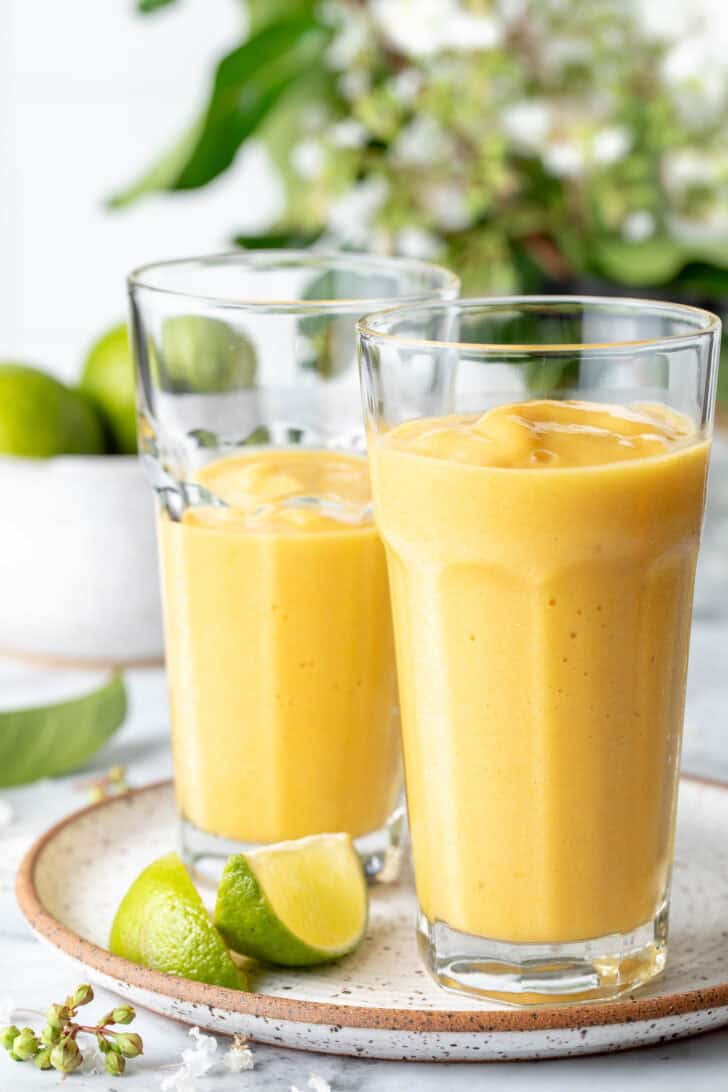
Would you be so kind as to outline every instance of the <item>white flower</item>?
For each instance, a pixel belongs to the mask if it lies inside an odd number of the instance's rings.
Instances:
[[[319,177],[323,168],[324,158],[323,150],[319,143],[311,138],[300,142],[291,149],[290,160],[294,169],[301,178],[308,180],[313,180]]]
[[[307,1087],[313,1091],[311,1092],[332,1092],[331,1086],[328,1081],[312,1073],[307,1082]],[[290,1085],[290,1092],[300,1092],[296,1085]]]
[[[252,1070],[255,1066],[255,1059],[254,1054],[245,1037],[240,1035],[235,1035],[233,1041],[232,1047],[227,1051],[223,1057],[223,1063],[229,1072],[236,1073]]]
[[[555,72],[559,71],[567,65],[578,64],[588,64],[592,62],[592,46],[590,42],[575,38],[571,38],[564,36],[551,36],[543,40],[542,61],[545,66]]]
[[[465,194],[457,185],[444,183],[429,188],[425,193],[424,200],[426,206],[437,226],[446,231],[460,231],[472,225],[472,214]]]
[[[456,12],[449,19],[445,29],[445,44],[455,50],[466,51],[482,49],[490,49],[496,46],[500,40],[500,31],[495,21],[486,16],[473,14],[465,12]]]
[[[411,226],[398,231],[396,238],[396,249],[398,254],[408,257],[424,260],[428,260],[434,257],[441,249],[441,245],[437,237],[421,228]]]
[[[591,147],[593,160],[602,165],[611,165],[624,158],[631,146],[631,136],[628,130],[622,126],[608,126],[597,131],[592,138]]]
[[[449,136],[430,115],[418,115],[400,131],[392,147],[392,156],[395,162],[405,166],[421,166],[426,167],[448,158],[452,150],[452,142]]]
[[[416,68],[405,68],[397,73],[390,81],[390,86],[395,99],[402,104],[409,105],[415,100],[423,85],[423,76]]]
[[[371,223],[387,197],[388,185],[384,178],[373,176],[359,183],[331,204],[327,219],[329,228],[339,240],[354,243],[366,243]]]
[[[584,170],[584,152],[574,141],[558,140],[547,146],[543,153],[542,158],[544,166],[549,173],[557,177],[576,177]]]
[[[356,149],[362,147],[367,141],[367,131],[365,127],[353,118],[349,118],[336,123],[328,131],[329,138],[334,145],[340,148]]]
[[[329,67],[338,71],[345,71],[366,47],[368,35],[366,23],[358,13],[348,11],[345,18],[340,25],[340,29],[327,50],[326,59]]]
[[[189,1032],[190,1037],[194,1040],[195,1044],[193,1048],[187,1049],[182,1052],[182,1065],[174,1072],[164,1077],[161,1083],[161,1092],[196,1092],[195,1078],[209,1073],[215,1064],[215,1056],[218,1046],[217,1040],[210,1036],[203,1035],[198,1027],[192,1027]]]
[[[332,1092],[329,1082],[317,1075],[312,1074],[309,1078],[307,1083],[308,1087],[313,1092]]]
[[[533,99],[516,102],[506,108],[501,115],[501,125],[506,136],[516,148],[525,151],[541,151],[546,141],[552,122],[550,105],[540,100]]]
[[[101,1075],[105,1070],[104,1057],[96,1045],[86,1042],[84,1045],[82,1062],[78,1070],[79,1074],[92,1075]]]
[[[638,210],[629,214],[625,219],[622,225],[622,234],[625,239],[632,242],[640,242],[650,237],[654,234],[656,226],[655,219],[652,213],[646,210]]]
[[[688,148],[666,152],[662,159],[662,173],[665,184],[670,190],[679,192],[696,185],[706,185],[715,182],[717,178],[717,165],[705,153]]]
[[[474,14],[464,11],[456,0],[372,0],[373,15],[382,32],[392,45],[407,56],[427,57],[448,49],[466,51],[491,48],[497,44],[500,38],[500,32],[496,22],[487,16]]]
[[[339,89],[344,97],[351,101],[366,94],[370,88],[370,78],[368,73],[361,69],[353,69],[342,74],[338,82]]]
[[[526,15],[528,6],[528,0],[498,0],[497,8],[500,18],[509,24],[520,20]]]

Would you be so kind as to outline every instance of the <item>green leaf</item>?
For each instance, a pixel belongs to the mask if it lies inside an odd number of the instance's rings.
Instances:
[[[284,248],[291,249],[305,249],[314,243],[320,236],[321,232],[301,232],[292,231],[253,235],[241,235],[235,236],[233,241],[235,245],[247,250],[276,249]]]
[[[204,114],[162,158],[134,184],[111,199],[110,206],[119,207],[129,203],[145,193],[163,190],[183,190],[203,187],[226,170],[232,163],[241,146],[255,130],[287,89],[319,62],[331,36],[331,30],[320,26],[313,14],[283,20],[265,26],[239,47],[222,59],[217,68],[209,101]]]
[[[722,301],[728,297],[728,269],[718,264],[696,261],[692,261],[687,263],[680,273],[675,283],[682,290],[688,291],[693,299]],[[726,260],[728,264],[728,254]]]
[[[313,14],[319,0],[247,0],[246,6],[251,30],[255,32],[263,27],[293,16]]]
[[[178,140],[176,144],[168,149],[152,167],[127,189],[111,197],[107,202],[107,207],[113,209],[129,205],[145,194],[173,189],[178,178],[189,160],[200,138],[204,125],[204,117],[200,117]]]
[[[686,262],[686,255],[681,245],[663,235],[638,243],[632,243],[616,238],[607,238],[597,242],[591,256],[594,265],[600,274],[617,283],[627,285],[661,285],[673,281]]]
[[[142,14],[147,14],[152,13],[163,7],[168,6],[177,1],[175,0],[137,0],[137,11]]]
[[[79,768],[107,741],[123,722],[127,706],[123,677],[117,673],[105,678],[100,687],[65,701],[9,711],[0,712],[0,788],[27,783],[45,777],[57,776]]]

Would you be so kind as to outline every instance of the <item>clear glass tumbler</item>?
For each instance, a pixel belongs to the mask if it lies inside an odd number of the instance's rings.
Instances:
[[[359,322],[362,382],[376,518],[387,552],[394,621],[409,815],[419,906],[419,940],[426,965],[442,986],[520,1004],[614,997],[648,980],[665,965],[671,868],[694,575],[703,515],[720,331],[717,317],[690,307],[626,299],[514,298],[397,308]]]
[[[373,307],[397,300],[453,299],[459,284],[450,273],[427,264],[357,255],[263,251],[149,265],[130,276],[131,321],[138,372],[140,449],[159,502],[159,530],[174,763],[183,855],[189,864],[233,850],[328,831],[347,831],[355,838],[370,875],[384,878],[395,869],[401,775],[397,701],[385,556],[373,522],[356,367],[355,319]]]

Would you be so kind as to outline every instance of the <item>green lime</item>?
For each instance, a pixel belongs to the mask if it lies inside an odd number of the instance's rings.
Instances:
[[[169,853],[150,864],[134,881],[119,905],[112,925],[109,945],[111,952],[143,966],[206,983],[236,989],[247,989],[247,977],[234,963],[221,937],[210,918],[184,864],[176,853]]]
[[[214,917],[216,925],[231,948],[240,953],[285,966],[302,966],[332,961],[354,950],[363,938],[368,918],[368,891],[361,863],[349,836],[345,834],[322,834],[230,857],[226,865],[218,892]]]
[[[134,365],[126,325],[119,324],[111,329],[95,342],[87,354],[80,382],[80,388],[93,400],[105,422],[113,443],[114,450],[121,454],[134,454],[137,449],[136,400]]]
[[[250,339],[241,331],[222,320],[195,315],[172,316],[163,321],[161,335],[162,387],[177,392],[222,393],[252,386],[256,375],[256,351]]]
[[[18,363],[0,363],[0,453],[11,455],[42,458],[65,454],[99,454],[105,452],[102,424],[94,407],[84,395],[67,387],[55,378],[36,368]]]

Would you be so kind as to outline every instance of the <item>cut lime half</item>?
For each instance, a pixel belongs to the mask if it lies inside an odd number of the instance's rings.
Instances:
[[[284,966],[303,966],[333,961],[353,951],[363,939],[368,917],[368,891],[362,865],[348,834],[322,834],[229,857],[219,888],[215,911],[215,923],[230,947],[239,953]]]

